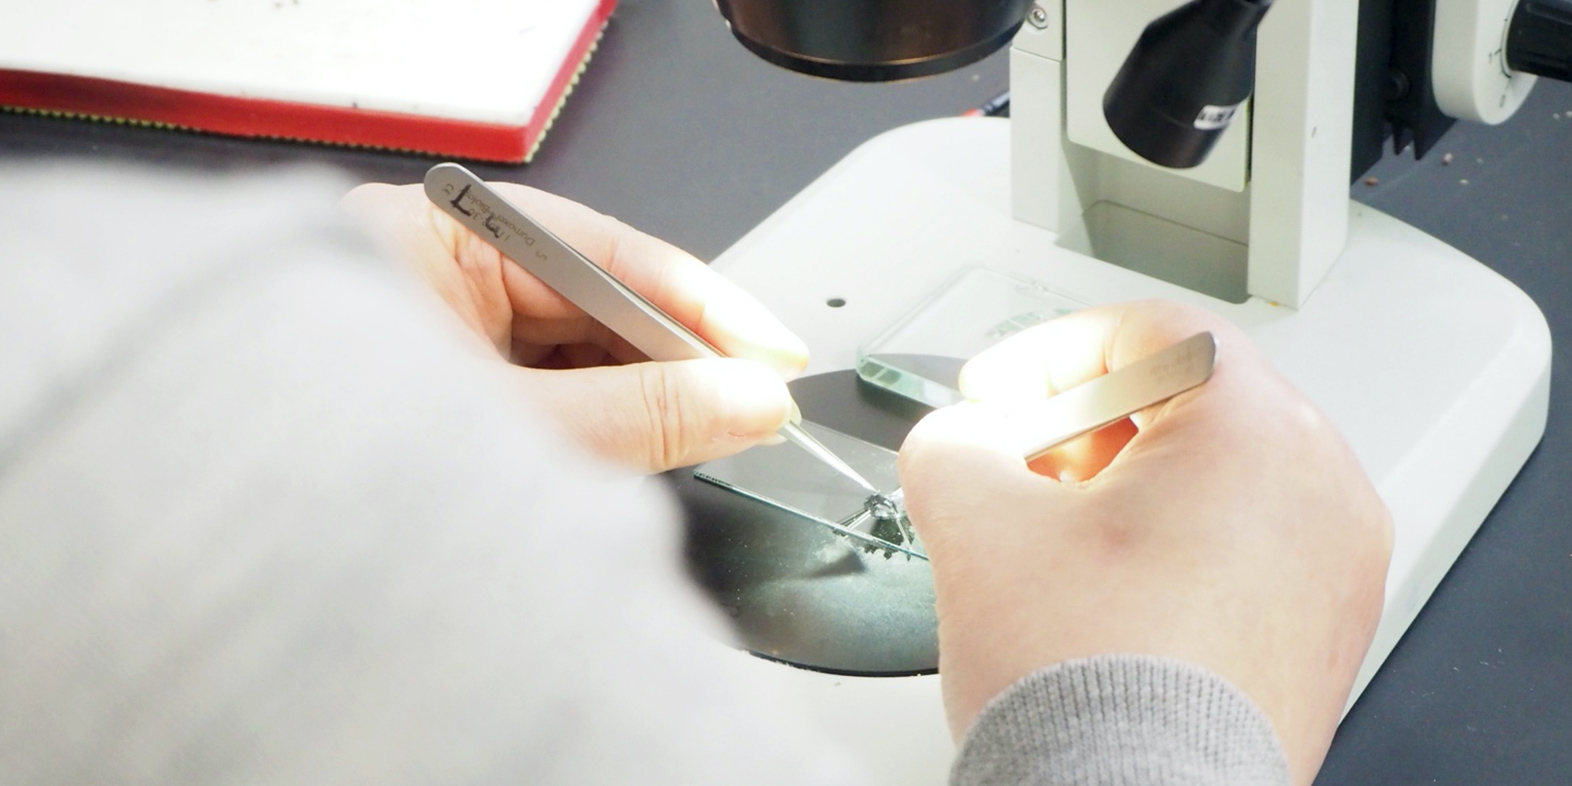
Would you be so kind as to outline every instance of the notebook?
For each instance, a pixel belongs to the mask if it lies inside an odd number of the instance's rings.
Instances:
[[[617,0],[80,0],[10,3],[0,24],[0,108],[238,135],[387,148],[490,161],[521,162],[530,160],[593,51]]]

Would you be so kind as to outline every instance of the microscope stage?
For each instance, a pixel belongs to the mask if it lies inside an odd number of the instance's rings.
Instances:
[[[862,145],[715,261],[714,267],[750,291],[805,339],[813,354],[808,374],[855,368],[858,349],[967,268],[980,267],[1035,280],[1064,299],[1088,305],[1161,297],[1206,307],[1244,328],[1286,376],[1321,406],[1344,433],[1391,510],[1397,528],[1384,615],[1354,690],[1358,696],[1539,441],[1546,419],[1551,341],[1544,318],[1531,300],[1504,278],[1445,244],[1371,208],[1352,203],[1347,249],[1300,310],[1253,298],[1235,305],[1067,250],[1054,233],[1016,221],[1010,215],[1009,121],[958,117],[898,128]],[[952,753],[935,676],[872,678],[821,674],[757,660],[755,668],[782,671],[828,734],[857,743],[878,783],[944,783]]]

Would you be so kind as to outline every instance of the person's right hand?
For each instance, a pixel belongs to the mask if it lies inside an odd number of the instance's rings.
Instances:
[[[1279,735],[1296,782],[1307,785],[1320,765],[1380,616],[1391,538],[1390,516],[1351,451],[1322,413],[1278,374],[1240,331],[1212,314],[1174,304],[1151,302],[1085,310],[1022,333],[978,356],[962,372],[962,390],[972,402],[934,412],[916,427],[901,450],[901,478],[910,515],[932,559],[938,605],[941,674],[952,731],[960,738],[987,701],[1034,670],[1071,659],[1115,652],[1173,657],[1206,667],[1235,684],[1265,711]],[[1204,329],[1218,337],[1217,370],[1207,383],[1025,465],[1008,421],[1008,410],[1141,359]]]

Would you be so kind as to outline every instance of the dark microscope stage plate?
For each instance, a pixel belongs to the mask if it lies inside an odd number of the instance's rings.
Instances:
[[[667,474],[684,508],[687,534],[686,557],[691,573],[733,620],[740,643],[755,654],[806,668],[842,674],[893,676],[932,673],[937,670],[937,644],[932,577],[927,560],[850,539],[814,521],[697,478],[690,467]],[[895,451],[909,430],[930,409],[864,383],[850,370],[805,377],[790,384],[805,419]]]

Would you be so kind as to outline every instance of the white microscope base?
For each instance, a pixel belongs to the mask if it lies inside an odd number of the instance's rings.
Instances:
[[[1015,221],[1010,214],[1009,121],[970,118],[929,121],[887,132],[860,147],[716,260],[714,267],[747,289],[805,339],[813,353],[809,374],[855,367],[857,345],[876,335],[966,266],[982,266],[1029,276],[1072,300],[1091,305],[1157,296],[1204,306],[1244,327],[1288,377],[1322,407],[1347,437],[1390,508],[1397,528],[1383,619],[1354,691],[1361,692],[1541,438],[1548,404],[1550,337],[1544,318],[1531,300],[1507,280],[1436,239],[1366,206],[1352,205],[1348,248],[1304,307],[1296,310],[1256,299],[1240,304],[1227,303],[1060,248],[1053,233]],[[829,735],[854,742],[880,784],[943,784],[953,750],[943,719],[937,677],[863,678],[818,674],[756,659],[756,668],[782,672]],[[843,308],[828,307],[831,297],[845,300]]]

